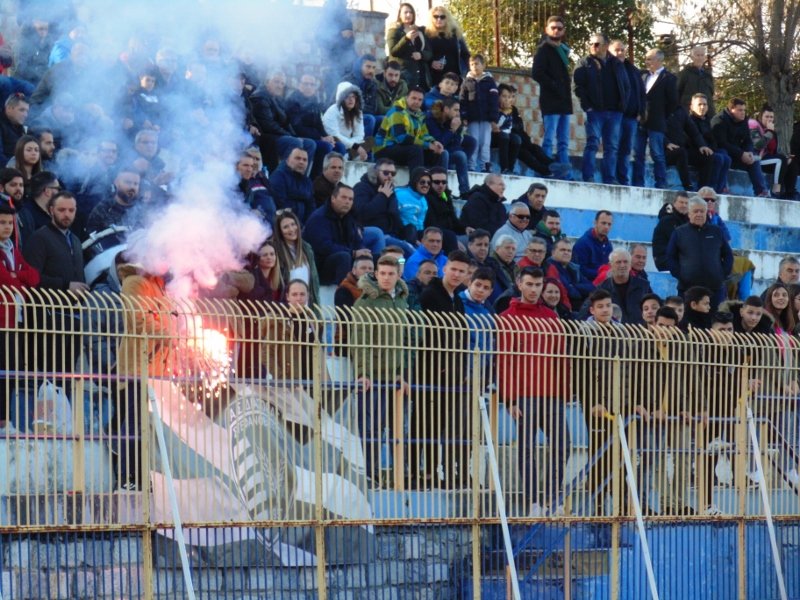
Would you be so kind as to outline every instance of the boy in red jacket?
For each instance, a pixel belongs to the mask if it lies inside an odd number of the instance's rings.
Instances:
[[[564,402],[567,397],[566,383],[569,379],[568,363],[564,357],[564,331],[556,313],[540,302],[545,277],[540,268],[526,267],[519,273],[520,298],[511,300],[509,308],[502,314],[498,324],[498,336],[499,346],[498,359],[500,394],[510,413],[518,422],[518,434],[519,464],[526,507],[530,503],[530,517],[544,516],[547,502],[555,511],[565,458],[566,433],[564,414]],[[541,427],[548,439],[550,472],[546,474],[544,490],[537,490],[538,475],[535,458],[537,431]]]

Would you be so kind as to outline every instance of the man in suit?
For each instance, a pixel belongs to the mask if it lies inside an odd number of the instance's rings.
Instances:
[[[650,49],[645,56],[646,72],[642,74],[646,92],[646,107],[644,119],[641,121],[636,143],[636,153],[633,174],[633,186],[644,187],[644,161],[645,147],[649,144],[651,157],[654,165],[655,188],[666,189],[665,135],[668,119],[678,106],[677,81],[675,75],[663,68],[664,53],[657,49]]]

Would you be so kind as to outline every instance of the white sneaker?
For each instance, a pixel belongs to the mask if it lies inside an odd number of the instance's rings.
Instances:
[[[710,504],[705,510],[703,514],[707,516],[718,516],[722,514],[721,509],[715,504]]]
[[[707,452],[714,454],[730,449],[733,445],[729,442],[728,442],[721,438],[716,438],[709,442],[707,446]]]
[[[529,518],[540,518],[545,516],[545,509],[537,502],[531,503],[531,506],[528,515]]]
[[[759,486],[762,480],[760,473],[758,471],[748,472],[748,477],[750,481],[751,484],[755,486]]]
[[[796,468],[792,468],[787,474],[787,478],[790,483],[796,488],[800,487],[800,475]]]

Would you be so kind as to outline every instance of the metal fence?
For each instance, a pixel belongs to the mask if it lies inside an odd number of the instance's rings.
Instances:
[[[82,597],[354,597],[375,598],[430,597],[512,597],[511,564],[527,597],[645,598],[652,580],[666,598],[778,598],[782,584],[800,594],[800,506],[797,493],[799,344],[796,338],[594,324],[583,322],[464,318],[460,315],[361,309],[340,311],[218,301],[173,302],[143,282],[141,296],[2,291],[11,326],[0,333],[3,409],[7,423],[0,437],[0,547],[3,598]]]

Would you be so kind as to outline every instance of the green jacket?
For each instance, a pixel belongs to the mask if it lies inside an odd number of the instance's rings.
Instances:
[[[381,126],[375,137],[375,145],[374,149],[376,152],[388,147],[399,145],[420,145],[427,149],[435,140],[428,130],[425,120],[425,114],[421,111],[410,111],[406,105],[406,98],[404,97],[395,103],[383,119]]]
[[[374,381],[393,381],[403,373],[405,367],[408,320],[406,314],[408,310],[408,290],[404,281],[400,280],[396,284],[394,297],[379,288],[375,277],[372,273],[360,277],[358,285],[363,291],[362,296],[354,303],[350,341],[350,355],[357,377],[365,376]]]

